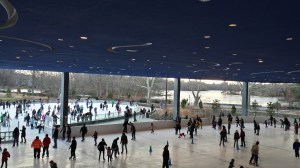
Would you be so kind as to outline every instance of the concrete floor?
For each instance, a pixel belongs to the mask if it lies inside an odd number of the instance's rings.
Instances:
[[[121,155],[110,163],[102,161],[98,161],[98,151],[94,145],[93,137],[88,137],[85,142],[81,142],[79,137],[77,140],[78,145],[76,153],[77,157],[76,161],[71,161],[67,158],[70,156],[69,143],[59,140],[57,149],[50,148],[50,157],[42,159],[33,159],[33,149],[31,149],[31,141],[38,135],[43,138],[45,134],[38,134],[37,130],[32,130],[27,126],[27,144],[21,144],[17,147],[12,147],[12,144],[2,144],[2,148],[7,148],[11,155],[11,157],[8,162],[8,167],[19,168],[23,167],[26,168],[48,168],[50,159],[56,161],[59,168],[93,168],[97,167],[112,168],[157,168],[162,166],[162,156],[163,148],[168,141],[169,145],[170,155],[172,159],[172,168],[189,168],[193,167],[220,168],[228,167],[230,161],[233,157],[236,161],[236,167],[242,165],[245,167],[253,167],[248,164],[251,155],[250,151],[252,146],[258,139],[260,142],[260,167],[269,168],[271,167],[280,168],[284,167],[289,168],[299,167],[300,159],[295,158],[292,148],[292,144],[295,138],[300,138],[296,135],[294,135],[293,130],[285,132],[282,128],[264,128],[261,123],[261,135],[257,136],[253,134],[253,124],[246,124],[246,148],[241,148],[241,150],[237,150],[233,148],[233,134],[229,135],[228,142],[224,147],[219,145],[219,130],[214,130],[209,126],[205,126],[202,130],[198,130],[198,134],[195,138],[193,145],[188,137],[179,139],[174,133],[173,129],[157,130],[152,135],[150,131],[142,132],[137,132],[136,137],[137,141],[130,141],[132,135],[128,134],[129,141],[128,148],[128,154]],[[104,138],[110,147],[112,140],[122,134],[112,134],[110,135],[99,135],[98,141]],[[10,131],[17,125],[17,120],[13,119]],[[233,126],[231,130],[232,134],[235,131],[236,127]],[[151,155],[149,151],[151,145],[153,151]],[[20,116],[20,125],[24,124]],[[3,131],[9,128],[2,128]],[[182,131],[186,131],[185,127]]]

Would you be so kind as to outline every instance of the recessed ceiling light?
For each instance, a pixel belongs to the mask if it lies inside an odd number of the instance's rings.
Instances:
[[[234,53],[231,55],[235,56],[238,54]]]
[[[151,60],[148,60],[150,59],[146,60],[148,62]]]
[[[199,60],[204,61],[206,59],[201,59]]]
[[[26,52],[28,51],[25,50],[20,50],[25,53]]]
[[[192,54],[196,55],[198,53],[196,52],[192,52]]]
[[[0,39],[0,42],[4,41]]]
[[[72,45],[68,46],[71,48],[74,48],[74,46]]]
[[[203,47],[206,49],[210,49],[210,47],[208,46]]]
[[[229,27],[236,27],[238,25],[236,24],[229,24]]]
[[[68,66],[70,68],[73,66]]]
[[[159,63],[162,65],[163,65],[163,63]]]
[[[168,56],[163,56],[161,57],[166,58]]]
[[[20,59],[22,57],[16,57],[16,59]]]
[[[130,60],[135,61],[134,57],[133,59]]]
[[[263,60],[260,60],[257,62],[262,63],[263,63]]]
[[[86,40],[89,39],[85,36],[84,36],[79,37],[83,40]]]
[[[33,56],[31,55],[28,57],[33,58]]]
[[[58,63],[62,63],[64,61],[59,60],[55,61]]]
[[[125,71],[127,69],[120,69],[121,71]]]
[[[28,66],[28,68],[32,68],[34,66]]]
[[[240,69],[237,69],[237,71],[240,71]]]
[[[211,37],[209,35],[205,35],[204,37],[205,39],[209,39]]]
[[[152,67],[148,68],[150,70],[153,68],[150,68]]]
[[[199,2],[209,2],[211,0],[199,0]]]
[[[65,41],[63,39],[59,38],[56,40],[61,41]]]
[[[291,37],[286,38],[287,41],[290,41],[294,39]]]
[[[93,69],[93,67],[89,67],[89,69]]]

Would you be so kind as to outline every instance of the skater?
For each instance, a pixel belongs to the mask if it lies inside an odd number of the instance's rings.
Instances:
[[[240,134],[241,142],[241,146],[244,147],[245,147],[245,131],[244,133],[243,129],[241,129]]]
[[[186,136],[184,132],[182,133],[180,133],[178,138],[184,137],[185,139],[185,135]]]
[[[266,119],[264,122],[266,129],[268,126],[267,120]]]
[[[69,148],[70,150],[71,148],[71,157],[70,155],[69,160],[71,160],[73,158],[74,161],[76,158],[76,154],[75,153],[77,145],[77,140],[76,142],[75,137],[73,137],[73,139]]]
[[[97,144],[98,132],[97,134],[96,130],[92,136],[94,139],[95,144],[93,145],[97,146]]]
[[[132,125],[134,124],[130,122],[129,125],[131,125],[132,139],[130,140],[136,140],[135,133],[136,133],[136,129],[134,125]]]
[[[82,141],[81,139],[82,143],[85,139],[85,135],[88,131],[86,125],[85,124],[81,127],[80,132],[82,135]]]
[[[229,167],[227,168],[231,168],[235,167],[234,164],[235,160],[233,159],[232,158],[229,164]]]
[[[257,134],[255,135],[259,135],[260,127],[259,123],[257,123]]]
[[[168,146],[167,144],[164,148],[163,155],[163,163],[162,168],[169,168],[169,162],[170,156],[168,148]]]
[[[16,127],[13,132],[13,148],[15,145],[15,143],[18,147],[19,139],[19,129],[20,128]]]
[[[119,137],[115,138],[117,139],[114,139],[111,147],[112,151],[112,155],[113,153],[116,159],[117,158],[117,154],[119,154],[119,150],[118,143]]]
[[[238,131],[237,129],[234,134],[234,148],[236,145],[237,151],[239,149],[238,142],[238,141],[240,138]]]
[[[256,144],[253,145],[251,151],[252,155],[250,159],[249,164],[253,164],[252,162],[254,158],[254,164],[256,166],[258,166],[258,160],[259,148],[258,144],[259,146],[259,141],[257,141]]]
[[[35,141],[34,139],[31,145],[32,148],[34,148],[34,158],[40,158],[40,149],[43,145],[41,141],[37,135]]]
[[[100,160],[101,154],[102,152],[103,154],[103,160],[105,160],[105,146],[107,146],[107,145],[104,139],[102,137],[102,141],[100,142],[99,143],[97,147],[99,151],[99,159],[97,160]]]
[[[24,143],[26,143],[26,128],[23,124],[21,132],[21,143],[23,143],[23,139],[24,139]]]
[[[50,163],[50,168],[57,168],[57,163],[56,163],[52,160],[48,163]]]
[[[226,136],[226,131],[227,130],[223,129],[222,130],[220,133],[220,143],[219,145],[220,147],[222,142],[224,147],[225,143],[224,145]]]
[[[67,141],[65,142],[71,142],[71,131],[72,133],[70,125],[67,125]]]
[[[123,154],[123,151],[125,145],[126,155],[127,153],[127,146],[128,140],[126,135],[125,134],[124,132],[121,137],[121,142],[120,142],[122,145],[122,150],[121,154]]]
[[[112,162],[112,154],[113,156],[112,152],[113,153],[111,148],[109,147],[105,148],[107,149],[107,152],[108,162]]]
[[[254,125],[254,134],[256,134],[257,126],[256,120],[253,121]]]
[[[42,158],[44,158],[45,152],[46,150],[46,157],[49,157],[49,146],[51,142],[51,140],[48,136],[48,134],[46,134],[44,139],[43,140],[43,149]]]
[[[239,125],[240,120],[239,119],[237,115],[236,118],[236,127],[240,126]]]
[[[295,150],[295,157],[297,158],[298,157],[299,159],[299,152],[300,144],[298,140],[297,138],[293,144],[293,150]]]
[[[228,124],[228,134],[230,134],[231,123],[229,121]]]
[[[55,129],[53,133],[53,137],[52,135],[54,141],[54,145],[53,148],[57,148],[57,144],[58,134],[58,129],[56,126]]]
[[[4,148],[2,155],[2,161],[1,168],[2,168],[5,162],[5,168],[7,168],[7,162],[9,157],[10,159],[10,154],[7,150],[7,148]]]
[[[152,135],[154,133],[154,129],[155,127],[153,123],[152,122],[150,126],[151,130]],[[176,134],[177,134],[177,133],[176,132]]]
[[[294,124],[294,130],[295,134],[298,134],[298,130],[299,126],[297,122],[297,120]]]
[[[62,132],[62,140],[65,140],[66,126],[64,124],[60,132],[61,134]]]

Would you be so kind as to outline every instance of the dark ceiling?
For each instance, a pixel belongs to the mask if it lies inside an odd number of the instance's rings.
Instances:
[[[21,0],[8,0],[16,10],[18,15],[17,23],[8,28],[3,28],[8,16],[4,7],[0,9],[0,23],[3,27],[0,31],[0,69],[40,70],[64,72],[77,72],[122,75],[209,79],[267,82],[300,82],[300,45],[299,41],[300,29],[300,0],[294,0],[157,0]],[[3,4],[6,0],[0,0]]]

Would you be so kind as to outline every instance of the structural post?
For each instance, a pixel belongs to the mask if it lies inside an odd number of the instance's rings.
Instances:
[[[165,110],[167,110],[167,106],[168,102],[167,98],[168,94],[167,96],[168,92],[168,80],[166,77],[166,86],[165,95],[166,93],[165,98]]]
[[[175,78],[174,83],[174,96],[173,100],[174,98],[173,103],[174,101],[173,106],[173,120],[176,120],[178,115],[179,117],[180,115],[180,86],[181,88],[180,83],[180,78]]]
[[[243,82],[242,91],[242,116],[248,116],[249,99],[249,93],[248,82]]]
[[[61,105],[60,112],[60,127],[61,127],[66,124],[67,124],[68,116],[68,107],[69,89],[69,72],[63,72],[61,76],[61,90],[60,101]]]

